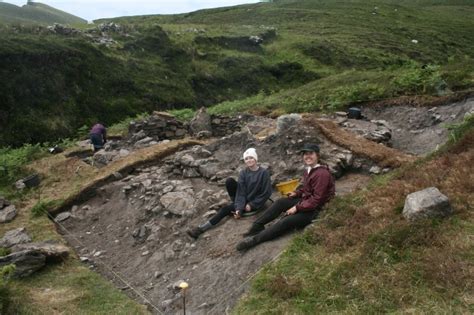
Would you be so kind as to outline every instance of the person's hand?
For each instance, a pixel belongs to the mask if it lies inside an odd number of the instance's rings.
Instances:
[[[245,209],[246,212],[248,212],[252,210],[252,208],[250,204],[246,204]]]
[[[296,197],[297,193],[296,195],[296,191],[295,193],[294,191],[287,194],[288,199],[289,198],[293,198]]]
[[[237,211],[233,212],[232,213],[235,219],[240,219],[241,217],[241,213],[238,209]]]
[[[296,213],[297,213],[297,211],[296,206],[293,206],[293,207],[289,209],[286,211],[286,215],[292,215]]]

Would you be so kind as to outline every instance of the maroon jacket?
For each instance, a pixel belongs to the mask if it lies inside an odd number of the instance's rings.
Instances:
[[[297,190],[295,198],[301,198],[301,199],[296,206],[297,211],[311,211],[319,209],[335,195],[335,186],[334,179],[327,166],[319,166],[312,169],[309,173],[305,170],[303,178],[303,186]]]

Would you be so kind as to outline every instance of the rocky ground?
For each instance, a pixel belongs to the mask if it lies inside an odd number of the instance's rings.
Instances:
[[[302,164],[297,152],[304,142],[320,143],[323,162],[327,163],[337,178],[337,194],[343,194],[365,185],[374,171],[377,163],[358,156],[326,139],[315,126],[304,124],[298,115],[289,115],[276,119],[248,116],[242,120],[243,129],[223,137],[210,139],[207,145],[193,147],[176,153],[151,165],[117,176],[117,180],[100,188],[96,196],[84,203],[74,206],[69,212],[60,214],[57,219],[61,231],[82,261],[108,278],[138,301],[149,304],[151,312],[171,314],[181,313],[182,299],[175,287],[182,279],[190,284],[186,297],[186,310],[193,314],[222,314],[230,310],[248,286],[248,280],[266,263],[274,259],[286,245],[291,235],[261,245],[242,254],[234,249],[255,217],[248,217],[237,220],[229,218],[194,241],[185,232],[188,228],[203,222],[228,200],[222,183],[230,176],[236,177],[243,166],[241,155],[245,149],[252,146],[257,148],[261,165],[271,171],[273,184],[285,180],[299,177],[302,171]],[[409,153],[420,155],[430,152],[447,140],[447,133],[443,125],[461,121],[465,113],[474,111],[474,99],[435,108],[413,108],[401,106],[389,108],[363,108],[364,120],[348,119],[342,116],[327,117],[338,122],[341,127],[354,132],[354,137],[361,136]],[[115,151],[120,159],[120,150],[133,150],[133,145],[118,141],[109,145],[108,152]],[[276,191],[272,198],[278,198]]]

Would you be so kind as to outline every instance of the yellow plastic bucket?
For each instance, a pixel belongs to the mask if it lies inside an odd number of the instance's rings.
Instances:
[[[276,188],[282,195],[286,195],[289,193],[294,191],[297,187],[299,183],[299,179],[295,179],[291,180],[283,182],[276,184]]]

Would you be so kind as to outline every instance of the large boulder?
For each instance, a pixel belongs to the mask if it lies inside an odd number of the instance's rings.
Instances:
[[[438,217],[444,217],[450,215],[452,211],[448,198],[444,195],[435,187],[431,187],[409,194],[406,198],[403,212],[403,216],[410,221],[415,221],[419,219]]]

